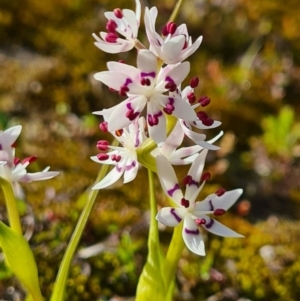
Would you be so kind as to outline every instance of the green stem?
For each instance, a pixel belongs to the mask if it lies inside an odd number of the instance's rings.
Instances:
[[[172,12],[172,13],[168,21],[169,22],[174,22],[174,21],[177,17],[179,13],[180,8],[184,0],[178,0],[174,9]]]
[[[182,237],[182,230],[183,224],[182,221],[179,225],[174,228],[174,230],[172,238],[165,260],[164,265],[165,263],[164,269],[164,273],[165,287],[168,287],[173,283],[177,268],[179,260],[181,257],[184,246],[184,243]]]
[[[157,211],[157,205],[155,191],[155,185],[154,181],[153,172],[152,171],[148,169],[149,188],[150,194],[150,227],[149,232],[148,247],[150,251],[150,244],[151,240],[153,240],[157,242],[159,241],[158,228],[158,223],[156,219]]]
[[[91,190],[88,196],[88,199],[82,211],[69,243],[59,268],[58,274],[56,278],[54,289],[51,296],[50,301],[63,301],[65,292],[66,284],[67,279],[71,262],[80,240],[91,212],[93,208],[98,192],[98,190]],[[96,183],[103,179],[107,172],[109,165],[102,165],[102,166],[95,182]],[[114,139],[113,146],[118,146],[118,141]]]
[[[9,222],[10,225],[13,230],[17,233],[21,235],[22,235],[22,230],[19,213],[18,211],[17,204],[11,183],[5,179],[1,177],[0,178],[0,185],[1,185],[5,200],[8,214]]]

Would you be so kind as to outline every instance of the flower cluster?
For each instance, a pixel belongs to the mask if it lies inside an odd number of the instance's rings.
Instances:
[[[168,226],[176,226],[183,220],[183,238],[188,248],[193,252],[200,255],[205,255],[203,240],[199,229],[200,225],[210,232],[223,236],[241,237],[242,236],[224,226],[208,215],[220,216],[234,203],[242,193],[241,189],[226,192],[222,189],[202,201],[195,201],[207,178],[202,173],[207,151],[219,149],[213,144],[223,133],[206,142],[206,135],[198,131],[218,127],[221,123],[212,119],[203,109],[212,101],[206,96],[197,97],[195,90],[199,84],[199,77],[191,77],[188,86],[182,87],[184,81],[190,72],[190,64],[186,59],[198,49],[202,41],[202,35],[193,42],[185,24],[178,26],[171,20],[162,29],[161,35],[156,31],[155,24],[158,13],[157,7],[145,8],[144,20],[148,46],[144,45],[138,38],[141,14],[141,1],[136,0],[136,11],[118,8],[104,14],[107,19],[106,32],[100,32],[100,36],[93,34],[96,46],[103,51],[110,53],[126,52],[136,47],[137,51],[136,67],[129,65],[122,61],[116,62],[112,61],[107,63],[107,70],[94,74],[95,79],[106,85],[113,93],[117,93],[124,99],[116,106],[93,113],[103,116],[104,120],[100,125],[100,129],[105,132],[110,132],[122,146],[114,146],[104,139],[96,143],[100,153],[91,159],[98,163],[114,165],[114,168],[92,189],[100,189],[108,187],[124,176],[124,183],[132,181],[136,176],[139,166],[144,164],[140,159],[140,153],[150,161],[156,161],[155,169],[165,192],[175,206],[161,209],[156,217],[158,221]],[[184,165],[192,163],[189,172],[183,183],[186,188],[184,198],[174,171],[171,165]],[[191,139],[194,145],[187,147],[181,147],[184,137]]]

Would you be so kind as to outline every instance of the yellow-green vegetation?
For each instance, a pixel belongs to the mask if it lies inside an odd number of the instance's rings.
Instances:
[[[221,221],[246,237],[243,239],[223,239],[207,234],[206,246],[207,256],[199,258],[185,250],[177,273],[177,300],[237,300],[241,298],[256,300],[298,301],[300,293],[299,226],[300,211],[299,78],[300,49],[299,34],[300,23],[298,2],[293,0],[279,1],[270,0],[190,1],[183,6],[177,23],[186,22],[195,38],[201,34],[205,37],[198,51],[191,57],[192,75],[198,75],[202,83],[196,92],[200,95],[207,95],[213,100],[207,110],[211,116],[223,122],[221,128],[226,133],[220,142],[221,150],[209,153],[206,169],[212,172],[213,178],[204,188],[203,195],[214,192],[220,186],[230,189],[240,187],[244,189],[243,199]],[[61,170],[61,176],[46,182],[32,183],[24,187],[26,197],[19,201],[24,231],[32,246],[38,267],[42,292],[48,301],[58,268],[68,241],[85,202],[82,194],[94,182],[100,166],[88,158],[97,153],[96,140],[109,138],[98,131],[99,117],[91,117],[91,112],[112,106],[121,99],[93,79],[93,73],[105,69],[106,61],[122,59],[129,63],[134,63],[134,53],[114,55],[103,53],[93,45],[92,33],[104,30],[106,21],[102,13],[116,7],[134,7],[134,2],[101,0],[53,0],[49,1],[31,0],[0,0],[0,129],[19,122],[24,127],[18,143],[19,157],[36,154],[40,159],[30,167],[34,171],[50,165],[52,170]],[[113,188],[101,191],[73,262],[67,289],[67,301],[103,301],[119,296],[123,301],[134,297],[137,281],[147,255],[148,208],[147,173],[142,169],[135,182],[122,186],[119,181]],[[11,300],[18,294],[23,298],[24,292],[0,257],[0,299]],[[158,28],[168,19],[175,1],[153,1],[144,2],[160,7]],[[171,230],[163,229],[160,234],[164,250],[170,240]],[[0,194],[0,221],[7,222],[4,203]],[[164,204],[165,200],[157,182],[159,204]],[[177,168],[179,176],[185,172],[185,168]],[[217,130],[206,133],[211,137]]]

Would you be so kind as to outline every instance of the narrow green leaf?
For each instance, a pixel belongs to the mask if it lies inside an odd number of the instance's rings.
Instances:
[[[27,241],[23,236],[17,233],[13,230],[0,221],[0,241],[3,252],[4,252],[6,261],[12,271],[16,276],[25,288],[30,292],[32,296],[32,300],[37,301],[42,301],[43,299],[40,291],[38,279],[38,273],[37,268],[33,254]]]

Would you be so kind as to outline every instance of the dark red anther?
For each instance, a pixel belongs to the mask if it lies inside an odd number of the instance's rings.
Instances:
[[[211,174],[208,172],[204,172],[203,174],[202,172],[201,178],[201,182],[210,180],[211,178]]]
[[[123,14],[121,9],[119,8],[115,8],[117,9],[113,9],[115,10],[113,11],[116,17],[120,19],[124,18],[123,17]]]
[[[192,88],[196,88],[199,84],[199,78],[195,76],[196,77],[192,77],[190,81],[190,87]]]
[[[96,143],[98,144],[96,145],[99,150],[102,151],[107,151],[109,147],[109,142],[105,140],[100,140]]]
[[[202,121],[208,118],[208,116],[206,112],[202,111],[198,111],[197,113],[197,117]]]
[[[191,183],[192,181],[192,177],[190,175],[186,175],[188,176],[184,177],[183,181],[182,179],[182,184],[185,186]]]
[[[116,42],[119,37],[117,33],[115,33],[109,32],[111,33],[107,33],[107,35],[105,37],[105,41],[109,43],[116,43]]]
[[[165,88],[169,90],[171,92],[172,92],[176,91],[177,87],[175,83],[173,82],[168,82],[165,86]]]
[[[181,205],[185,207],[186,208],[188,208],[190,204],[190,202],[184,198],[182,198],[181,201]]]
[[[21,163],[21,160],[20,159],[15,157],[14,159],[14,163],[15,167],[17,164]]]
[[[99,126],[100,130],[104,132],[108,132],[108,123],[107,122],[103,122],[99,124]]]
[[[177,28],[177,25],[173,22],[168,22],[167,25],[167,30],[169,34],[173,35],[175,32]]]
[[[112,92],[117,92],[117,90],[116,90],[111,87],[109,87],[109,90]]]
[[[208,118],[201,120],[203,125],[207,126],[211,126],[214,122],[214,120],[208,117]]]
[[[113,154],[111,157],[112,160],[118,162],[121,160],[121,156],[119,155]]]
[[[226,211],[224,209],[218,208],[220,209],[216,209],[214,212],[215,217],[216,216],[220,216],[224,214]]]
[[[97,155],[98,160],[103,161],[107,160],[109,157],[109,155],[105,153],[101,153]]]
[[[114,20],[110,19],[110,21],[109,19],[106,25],[106,30],[109,32],[115,33],[116,29],[118,26],[116,22]]]
[[[119,95],[122,96],[127,96],[127,92],[129,92],[129,88],[126,86],[121,86],[120,90],[119,91]]]
[[[150,86],[151,84],[151,82],[149,78],[142,78],[140,82],[142,84],[140,85],[146,86]]]
[[[121,59],[117,62],[121,63],[125,63],[125,61]]]
[[[196,101],[196,97],[194,93],[193,92],[189,92],[187,96],[187,98],[190,104],[194,103]]]
[[[167,25],[165,25],[162,30],[162,34],[163,36],[167,36],[168,34],[168,30]]]
[[[115,131],[116,136],[120,137],[123,133],[123,129],[118,129],[120,130]]]
[[[12,148],[16,148],[17,146],[17,142],[15,141],[11,146]]]
[[[195,222],[198,226],[206,224],[206,220],[203,218],[198,218],[194,220],[196,221]]]
[[[30,164],[36,161],[37,160],[37,156],[32,156],[30,157],[25,158],[22,160],[22,164],[29,163]]]
[[[208,104],[212,101],[211,100],[210,98],[206,96],[202,96],[198,101],[198,104],[199,102],[201,106],[204,107],[208,105],[210,105]]]
[[[223,188],[219,188],[215,193],[219,198],[221,196],[227,191]]]

